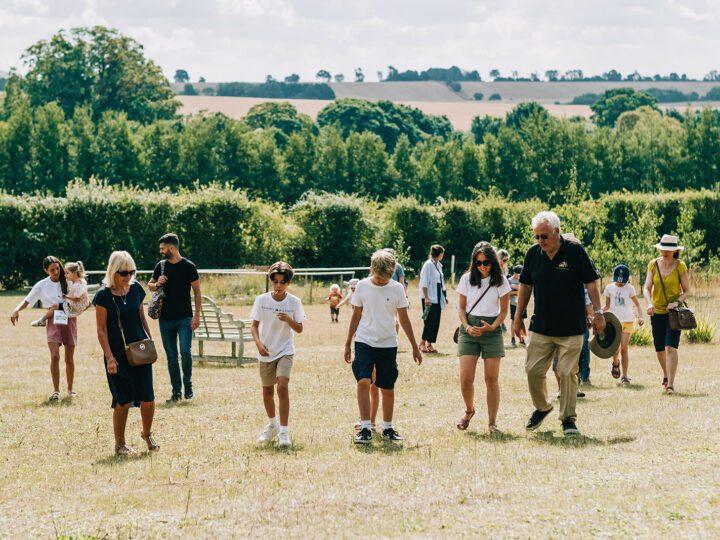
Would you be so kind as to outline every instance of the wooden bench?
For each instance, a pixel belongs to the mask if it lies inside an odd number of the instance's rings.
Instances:
[[[244,353],[244,343],[253,341],[251,330],[252,320],[235,319],[234,315],[222,311],[217,305],[214,299],[207,296],[203,296],[202,310],[200,314],[200,323],[198,329],[194,331],[194,337],[198,344],[199,354],[193,355],[193,359],[200,363],[209,361],[239,364],[258,362],[255,357],[246,357]],[[231,342],[231,356],[204,355],[204,341],[215,342]]]

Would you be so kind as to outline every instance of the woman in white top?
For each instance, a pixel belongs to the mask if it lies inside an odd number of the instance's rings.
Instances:
[[[478,359],[482,355],[484,366],[484,375],[487,391],[488,423],[491,435],[501,433],[496,425],[496,418],[499,407],[500,393],[498,380],[501,357],[505,356],[501,326],[507,315],[511,288],[507,278],[503,275],[496,251],[489,242],[480,242],[474,247],[469,270],[461,277],[457,290],[459,297],[459,318],[461,323],[458,339],[458,352],[460,367],[460,383],[462,396],[465,403],[465,414],[456,425],[461,430],[466,430],[475,413],[474,402],[474,381]]]
[[[422,337],[419,346],[420,352],[433,353],[439,352],[431,345],[436,342],[440,324],[441,312],[445,307],[447,302],[441,261],[444,255],[444,248],[438,244],[431,246],[429,257],[421,269],[419,285],[423,310],[424,327]]]

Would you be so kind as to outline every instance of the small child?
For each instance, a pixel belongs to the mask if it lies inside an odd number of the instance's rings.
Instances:
[[[294,357],[294,332],[299,333],[303,331],[303,321],[306,317],[300,298],[286,292],[295,272],[287,262],[275,262],[267,272],[272,285],[272,291],[256,297],[251,313],[252,323],[251,332],[258,350],[259,371],[263,390],[263,402],[269,421],[258,439],[259,444],[270,443],[279,433],[279,446],[288,447],[292,444],[288,429],[289,409],[288,385]],[[279,421],[275,410],[274,389],[277,384],[279,412]]]
[[[352,362],[352,369],[357,382],[357,398],[362,427],[353,440],[358,444],[368,444],[372,442],[370,399],[370,392],[373,368],[376,370],[375,385],[381,390],[383,398],[383,439],[395,442],[404,440],[393,427],[394,386],[398,376],[397,359],[397,334],[395,330],[395,313],[399,316],[400,323],[412,347],[414,361],[420,366],[422,356],[415,339],[407,311],[408,305],[404,287],[391,279],[395,268],[395,257],[388,250],[379,250],[371,257],[371,276],[358,282],[352,298],[353,312],[348,331],[344,354],[345,362],[350,364],[353,338],[355,343],[355,358]]]
[[[619,264],[613,270],[613,283],[608,284],[603,292],[606,299],[604,310],[610,311],[616,315],[622,324],[622,336],[620,346],[613,356],[613,362],[611,372],[612,376],[616,379],[620,377],[620,355],[622,362],[622,374],[621,383],[626,386],[630,384],[630,380],[628,376],[629,352],[629,341],[634,329],[635,316],[632,309],[631,302],[636,306],[638,315],[638,324],[642,326],[644,321],[640,305],[637,297],[635,288],[629,284],[630,270],[625,264]]]
[[[511,288],[510,297],[510,324],[511,328],[515,317],[517,305],[517,297],[520,284],[519,278],[522,271],[522,265],[515,265],[512,270],[512,275],[508,279]],[[511,330],[512,337],[511,338],[511,347],[517,347],[515,332]],[[525,342],[523,338],[519,336],[519,343],[524,346]],[[522,319],[527,319],[527,310],[522,315]]]
[[[65,274],[68,292],[62,296],[65,300],[62,305],[62,308],[69,317],[76,317],[82,314],[90,305],[90,300],[87,289],[84,266],[81,261],[67,263],[65,266]],[[46,313],[37,320],[32,322],[32,326],[46,326],[47,320],[54,319],[54,311],[60,308],[57,304],[50,307]]]
[[[338,284],[332,284],[328,295],[326,299],[330,304],[331,322],[339,322],[339,304],[343,298]]]

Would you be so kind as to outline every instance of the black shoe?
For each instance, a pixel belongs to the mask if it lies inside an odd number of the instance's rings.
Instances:
[[[382,436],[383,439],[392,441],[397,442],[405,440],[392,428],[383,429]]]
[[[576,394],[576,397],[579,398],[585,398],[586,396],[587,395],[583,392],[579,390],[578,390]]]
[[[579,435],[580,433],[578,429],[574,420],[570,419],[567,419],[562,422],[563,435]]]
[[[171,397],[172,398],[167,399],[165,403],[173,403],[178,402],[182,400],[182,394],[180,393],[173,393]]]
[[[185,394],[184,396],[185,400],[192,400],[194,396],[192,389],[188,390],[186,388]]]
[[[354,438],[354,442],[357,444],[370,444],[372,441],[372,431],[366,428],[359,431]]]
[[[551,406],[547,411],[543,411],[535,410],[526,425],[526,430],[532,431],[538,428],[546,417],[553,409]]]

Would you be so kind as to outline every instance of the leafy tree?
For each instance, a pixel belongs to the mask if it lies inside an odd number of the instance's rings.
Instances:
[[[329,83],[332,78],[332,75],[327,70],[321,69],[316,74],[316,79],[322,81],[326,83]]]
[[[530,117],[535,116],[539,117],[539,120],[545,121],[550,117],[546,109],[536,102],[525,102],[516,106],[506,114],[505,123],[507,126],[515,129],[519,129],[524,120]]]
[[[483,99],[484,95],[484,94],[480,92],[477,92],[473,94],[473,99],[476,101],[480,101]]]
[[[488,101],[500,101],[502,98],[500,94],[498,93],[494,93],[489,96]]]
[[[334,75],[334,78],[337,83],[341,83],[343,82],[345,78],[343,74],[341,73]]]
[[[290,75],[285,77],[284,80],[285,83],[294,84],[298,83],[300,80],[300,75],[294,73]]]
[[[707,74],[703,77],[703,81],[720,81],[720,73],[716,70],[712,70]]]
[[[32,158],[31,165],[34,185],[36,189],[49,189],[51,193],[58,195],[64,192],[66,185],[69,180],[69,163],[67,127],[62,109],[55,103],[49,103],[33,110],[34,123],[30,144],[32,151]]]
[[[204,88],[203,88],[201,92],[204,95],[210,96],[214,96],[216,93],[215,88],[211,87],[212,86],[208,86]]]
[[[199,84],[200,83],[204,83],[206,82],[206,78],[204,76],[200,76],[198,79]]]
[[[499,78],[500,76],[500,71],[497,69],[492,69],[489,73],[490,78],[495,79]]]
[[[359,68],[356,68],[354,73],[355,77],[355,82],[360,82],[360,83],[364,82],[365,78],[362,68],[357,67]]]
[[[73,178],[90,179],[95,173],[95,151],[96,127],[92,120],[90,108],[86,105],[76,108],[69,124],[68,146],[70,177]]]
[[[296,108],[288,102],[266,102],[253,106],[249,111],[244,120],[251,129],[276,129],[276,140],[279,146],[284,146],[289,136],[295,133],[305,130],[313,131],[314,125],[311,118],[304,114],[299,114]]]
[[[471,132],[474,138],[475,144],[483,144],[486,134],[492,134],[496,135],[503,124],[502,120],[486,115],[481,117],[477,116],[472,119],[471,126]]]
[[[177,83],[186,83],[190,81],[190,77],[187,71],[183,69],[179,69],[175,71],[174,77],[174,81]]]
[[[195,88],[193,84],[187,82],[184,86],[182,94],[190,96],[194,96],[198,95],[198,93]]]
[[[98,125],[94,151],[96,157],[95,170],[96,176],[113,184],[128,183],[133,183],[140,180],[142,171],[139,158],[140,150],[133,127],[127,116],[124,112],[110,111],[105,111]]]
[[[174,116],[179,104],[161,70],[155,63],[145,58],[142,45],[112,29],[98,26],[90,28],[77,28],[68,32],[61,30],[48,41],[39,41],[27,49],[22,58],[27,74],[20,79],[19,89],[30,97],[32,107],[55,101],[60,105],[66,116],[70,116],[77,106],[88,104],[96,121],[107,110],[123,111],[130,120],[147,123],[160,118],[170,118]]]
[[[613,127],[620,116],[623,112],[630,111],[646,106],[656,109],[657,99],[647,93],[637,91],[631,88],[619,88],[609,90],[603,93],[594,105],[590,106],[593,113],[593,121],[599,126],[606,126]]]
[[[556,81],[558,80],[559,74],[558,70],[548,70],[546,71],[545,72],[545,76],[547,80],[551,82]]]

